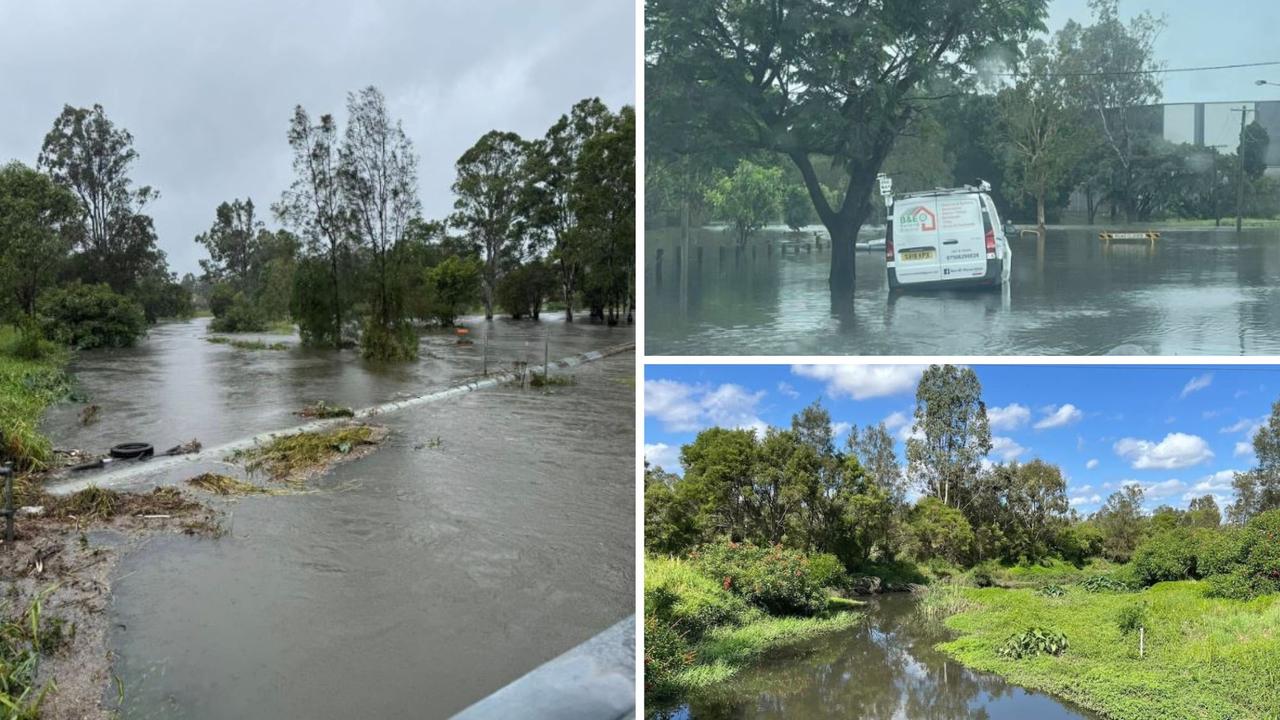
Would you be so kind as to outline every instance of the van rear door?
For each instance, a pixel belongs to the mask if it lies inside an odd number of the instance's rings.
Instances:
[[[940,272],[943,280],[961,280],[985,276],[987,267],[987,254],[983,218],[984,214],[978,193],[964,193],[937,197],[937,213],[939,260]]]
[[[895,201],[892,236],[895,250],[894,265],[897,281],[902,284],[908,284],[937,281],[943,278],[940,262],[941,255],[939,242],[937,198],[932,196],[899,199]]]

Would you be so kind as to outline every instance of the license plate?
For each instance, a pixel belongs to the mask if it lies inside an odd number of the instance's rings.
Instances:
[[[929,260],[935,258],[935,251],[931,249],[927,250],[904,251],[899,254],[898,259],[905,261],[910,261]]]

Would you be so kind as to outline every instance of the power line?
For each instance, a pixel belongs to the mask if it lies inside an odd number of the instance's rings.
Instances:
[[[1040,74],[1036,77],[1086,77],[1161,74],[1218,70],[1273,66],[1280,65],[1280,61],[1268,61],[1266,62],[1231,64],[1227,65],[1169,68],[1128,71],[1071,72],[1056,72]],[[1017,73],[997,73],[996,76],[1007,77],[1025,77],[1025,74]]]

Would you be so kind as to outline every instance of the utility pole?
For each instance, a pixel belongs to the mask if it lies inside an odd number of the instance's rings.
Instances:
[[[1239,143],[1237,154],[1237,195],[1236,218],[1236,233],[1242,232],[1242,217],[1244,197],[1244,175],[1243,154],[1247,113],[1252,111],[1246,104],[1238,109],[1232,109],[1232,112],[1241,112]]]

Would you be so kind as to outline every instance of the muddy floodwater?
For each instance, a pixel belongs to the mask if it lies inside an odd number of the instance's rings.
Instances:
[[[699,696],[680,704],[648,709],[649,720],[899,720],[1096,720],[1097,716],[1042,693],[1028,691],[1009,684],[997,676],[974,672],[947,658],[932,646],[946,639],[946,630],[922,622],[916,617],[913,597],[903,594],[886,595],[870,604],[867,621],[858,627],[824,637],[776,657]]]
[[[444,718],[631,614],[634,600],[634,354],[624,353],[571,369],[576,384],[536,391],[503,386],[378,417],[392,431],[385,445],[368,457],[338,466],[318,481],[321,492],[277,497],[246,497],[228,503],[230,534],[215,540],[160,536],[123,558],[114,582],[110,642],[125,690],[124,717],[165,718]],[[428,337],[420,363],[401,366],[370,366],[353,353],[243,351],[206,343],[202,321],[160,326],[137,349],[80,355],[73,369],[91,401],[103,407],[100,423],[83,428],[73,421],[75,407],[63,408],[49,421],[56,444],[98,449],[120,438],[165,444],[196,436],[208,445],[299,422],[289,411],[316,399],[359,407],[449,385],[480,372],[479,346],[458,347],[451,336]],[[506,362],[527,351],[540,364],[544,337],[550,338],[552,359],[631,340],[627,328],[497,321],[492,328],[489,363]]]
[[[854,296],[833,303],[828,283],[830,248],[814,248],[776,230],[767,232],[739,255],[732,247],[720,252],[725,233],[707,228],[695,234],[703,245],[701,264],[695,246],[683,267],[676,266],[678,230],[653,231],[646,236],[646,352],[669,355],[789,354],[812,355],[900,355],[957,354],[1096,355],[1280,354],[1280,229],[1166,231],[1157,243],[1101,243],[1096,228],[1050,230],[1042,244],[1032,236],[1012,239],[1013,267],[1008,291],[931,291],[889,296],[882,249],[857,251]],[[656,250],[663,249],[662,278],[658,277]],[[862,240],[883,236],[883,231],[866,230]]]

